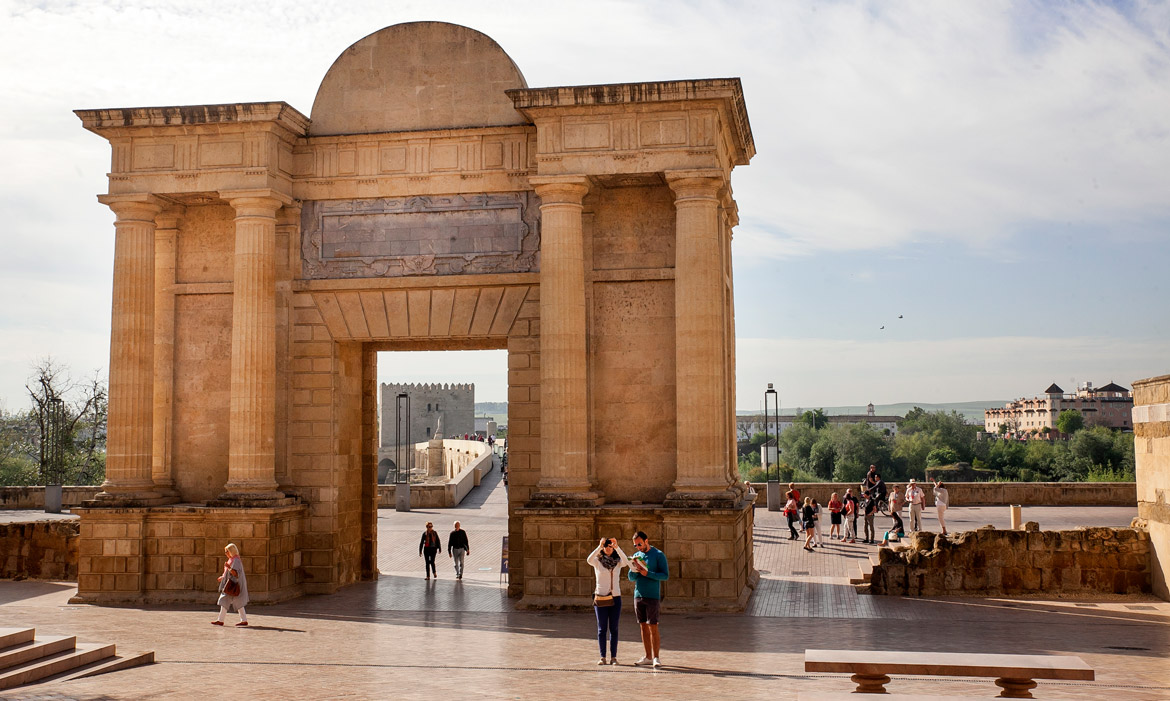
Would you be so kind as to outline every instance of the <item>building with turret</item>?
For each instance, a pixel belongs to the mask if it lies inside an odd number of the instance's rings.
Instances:
[[[1047,388],[1042,396],[1031,398],[1023,398],[1010,402],[1003,408],[985,410],[985,431],[989,433],[999,433],[1002,427],[1005,435],[1018,435],[1046,432],[1044,429],[1055,429],[1057,419],[1062,411],[1073,410],[1081,412],[1087,425],[1099,425],[1114,429],[1132,430],[1132,417],[1133,399],[1130,390],[1112,382],[1100,388],[1094,388],[1091,382],[1084,382],[1075,393],[1066,393],[1055,382]]]
[[[379,448],[379,481],[384,481],[387,470],[395,461],[396,431],[395,423],[397,396],[405,393],[409,399],[409,419],[402,424],[401,431],[403,444],[410,445],[429,440],[434,434],[441,416],[443,436],[452,438],[474,433],[475,425],[474,409],[475,397],[475,383],[384,383],[380,385],[379,418],[380,433]]]

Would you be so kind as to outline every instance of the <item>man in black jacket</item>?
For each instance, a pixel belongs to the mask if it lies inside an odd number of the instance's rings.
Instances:
[[[426,529],[422,535],[419,547],[419,554],[425,558],[426,575],[426,579],[429,580],[433,572],[437,580],[437,573],[435,561],[436,556],[442,547],[440,536],[433,528],[432,522],[426,522]]]
[[[453,525],[453,529],[448,538],[448,556],[453,558],[456,575],[456,580],[461,580],[463,572],[465,555],[470,555],[468,536],[466,531],[461,529],[460,522],[455,521]]]

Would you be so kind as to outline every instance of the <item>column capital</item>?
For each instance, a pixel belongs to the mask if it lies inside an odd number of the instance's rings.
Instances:
[[[229,203],[236,212],[236,217],[249,216],[275,217],[276,211],[285,206],[292,205],[295,201],[292,197],[273,189],[267,188],[260,189],[236,190],[225,190],[218,193],[221,198]]]
[[[721,191],[727,184],[727,178],[723,171],[716,169],[697,169],[693,170],[677,170],[664,172],[664,176],[669,187],[674,191],[676,202],[689,199],[718,199]]]
[[[588,175],[558,175],[554,176],[531,176],[528,183],[533,186],[536,193],[542,200],[542,205],[553,204],[564,204],[581,205],[583,199],[589,192],[592,182]]]
[[[180,222],[185,213],[185,207],[179,205],[175,205],[166,209],[155,216],[156,230],[170,230],[177,229]]]
[[[164,200],[152,194],[146,193],[135,193],[133,194],[107,194],[98,196],[99,202],[106,205],[115,213],[117,222],[134,221],[154,222],[156,216],[165,209],[168,203]]]

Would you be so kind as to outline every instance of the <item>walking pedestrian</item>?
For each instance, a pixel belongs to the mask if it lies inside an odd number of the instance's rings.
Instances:
[[[815,546],[813,542],[815,534],[815,524],[816,514],[811,497],[806,497],[802,509],[802,522],[805,534],[805,540],[804,549],[811,552]]]
[[[470,554],[469,542],[467,532],[462,529],[459,521],[455,521],[453,525],[453,529],[448,538],[448,554],[453,560],[457,580],[461,580],[464,570],[465,556]]]
[[[844,510],[846,522],[845,523],[845,534],[844,539],[851,543],[856,543],[856,526],[859,507],[859,502],[857,498],[853,493],[852,488],[847,488],[843,501],[845,506]]]
[[[599,665],[607,664],[606,653],[608,636],[610,655],[608,664],[617,666],[618,633],[622,602],[619,577],[622,568],[629,566],[629,560],[613,538],[602,538],[597,548],[587,558],[587,562],[595,569],[596,585],[594,595],[594,606],[597,625],[597,634],[600,653]]]
[[[661,597],[661,583],[669,578],[669,569],[667,559],[663,553],[649,544],[647,535],[641,531],[636,531],[633,540],[634,546],[637,551],[632,559],[628,578],[635,583],[635,613],[639,624],[645,655],[634,665],[643,666],[650,665],[656,668],[661,667],[660,658],[660,643],[659,620]]]
[[[876,534],[874,521],[875,515],[878,509],[879,500],[876,495],[868,495],[863,503],[864,538],[863,542],[867,544],[873,544],[876,538]]]
[[[241,618],[236,627],[245,627],[249,625],[247,619],[245,608],[249,600],[249,596],[244,568],[237,546],[230,542],[224,549],[226,559],[223,572],[218,579],[219,583],[218,590],[220,595],[217,602],[220,608],[220,612],[217,620],[212,622],[213,625],[223,626],[229,607],[234,608]]]
[[[812,498],[812,505],[814,509],[813,534],[816,546],[823,546],[823,535],[821,527],[820,529],[821,517],[821,506],[815,498]]]
[[[933,492],[937,513],[942,535],[947,535],[947,531],[944,518],[945,511],[948,507],[948,500],[949,498],[948,491],[939,479],[934,482]]]
[[[789,539],[794,540],[799,538],[795,525],[799,519],[800,505],[793,492],[790,489],[786,494],[786,503],[784,508],[784,512],[790,532]]]
[[[905,502],[903,495],[899,491],[899,487],[895,484],[891,489],[889,497],[889,509],[892,520],[892,530],[899,533],[905,533],[904,525],[900,516],[900,512]]]
[[[909,505],[910,513],[910,531],[918,531],[922,530],[921,523],[921,517],[922,511],[925,505],[925,496],[924,492],[917,484],[916,479],[912,478],[909,481],[905,496]]]
[[[430,580],[432,572],[437,580],[437,572],[435,560],[437,554],[442,548],[441,540],[439,535],[433,528],[433,523],[427,522],[419,544],[419,552],[420,556],[424,557],[424,563],[426,571],[426,579]]]
[[[842,513],[844,506],[843,502],[839,498],[838,493],[833,492],[827,505],[830,515],[831,521],[830,540],[838,539],[842,539],[841,533],[842,517]]]
[[[798,504],[802,504],[801,498],[801,494],[800,490],[795,487],[794,483],[789,482],[788,487],[789,493],[792,493],[794,499],[796,500]],[[804,530],[803,524],[803,520],[800,520],[801,530]]]

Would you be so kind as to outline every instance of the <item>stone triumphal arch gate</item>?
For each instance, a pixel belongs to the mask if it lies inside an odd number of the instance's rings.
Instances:
[[[750,509],[736,480],[731,235],[738,218],[728,178],[734,166],[747,164],[755,151],[738,78],[531,89],[504,50],[482,33],[441,22],[390,26],[355,43],[338,58],[322,81],[309,118],[282,102],[77,111],[85,127],[109,140],[113,151],[108,193],[98,198],[116,213],[107,472],[103,491],[81,511],[79,599],[97,602],[203,600],[214,588],[225,543],[235,541],[247,558],[252,599],[274,601],[376,577],[376,351],[417,349],[507,349],[509,371],[511,593],[531,606],[587,601],[592,573],[583,560],[600,534],[650,533],[672,560],[671,605],[698,608],[742,607],[753,581]]]

